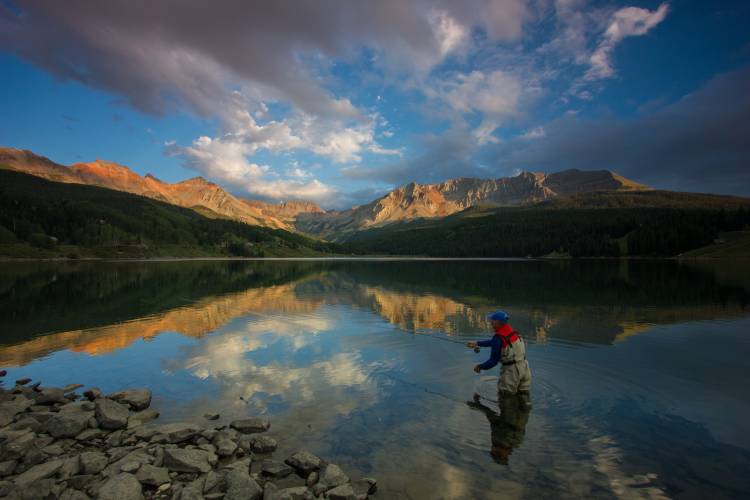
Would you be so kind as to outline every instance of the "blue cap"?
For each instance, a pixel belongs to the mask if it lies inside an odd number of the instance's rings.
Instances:
[[[489,315],[488,314],[488,319],[491,320],[495,320],[503,322],[507,322],[509,319],[509,315],[505,311],[501,311],[499,310]]]

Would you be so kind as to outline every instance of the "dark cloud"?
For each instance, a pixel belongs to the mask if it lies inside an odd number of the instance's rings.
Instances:
[[[309,65],[326,65],[325,58],[348,58],[364,44],[380,51],[385,62],[408,70],[437,63],[443,55],[445,37],[431,12],[444,12],[465,25],[482,25],[494,39],[519,38],[526,11],[523,0],[473,0],[469,2],[380,0],[376,1],[321,0],[270,1],[226,0],[214,2],[179,0],[144,1],[116,0],[93,2],[84,0],[54,1],[16,0],[11,8],[0,2],[0,49],[10,50],[61,77],[73,79],[121,95],[138,109],[158,114],[184,103],[203,115],[221,114],[220,106],[230,106],[236,89],[246,98],[258,100],[279,99],[313,115],[356,117],[356,111],[347,99],[338,99],[323,88]]]
[[[468,129],[453,129],[439,136],[430,135],[423,139],[424,153],[416,158],[407,159],[381,167],[352,167],[341,171],[347,179],[358,180],[378,181],[394,185],[400,185],[415,181],[421,183],[434,183],[457,177],[484,177],[490,173],[477,165],[472,158],[478,147],[476,139]]]
[[[750,194],[750,68],[746,68],[715,77],[701,88],[674,103],[630,119],[607,118],[594,120],[569,115],[545,125],[545,137],[529,140],[519,139],[493,147],[483,154],[494,166],[497,173],[508,173],[516,169],[540,171],[556,171],[570,168],[614,170],[625,176],[660,188],[745,195]]]

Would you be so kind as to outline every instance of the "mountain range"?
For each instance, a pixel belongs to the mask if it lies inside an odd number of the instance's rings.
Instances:
[[[325,211],[314,203],[307,201],[289,201],[275,204],[257,200],[244,199],[231,194],[218,185],[201,177],[197,177],[170,184],[149,174],[142,176],[123,165],[101,160],[64,166],[27,150],[0,147],[0,167],[17,171],[57,182],[91,185],[139,195],[194,210],[207,217],[231,219],[249,224],[296,231],[323,238],[332,239],[361,230],[419,218],[444,217],[477,206],[519,206],[586,193],[602,191],[640,192],[651,189],[607,170],[588,171],[570,170],[549,174],[523,172],[516,176],[495,179],[459,178],[436,184],[420,184],[413,182],[392,190],[377,200],[342,211]]]

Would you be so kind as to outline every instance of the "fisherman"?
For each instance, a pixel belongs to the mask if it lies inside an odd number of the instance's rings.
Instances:
[[[518,394],[523,403],[527,406],[531,406],[529,393],[531,381],[531,373],[526,357],[525,343],[521,337],[508,323],[509,315],[503,311],[498,311],[488,316],[495,333],[491,339],[477,342],[468,342],[467,346],[473,349],[477,347],[491,347],[491,354],[488,360],[474,367],[474,372],[479,373],[483,370],[489,370],[501,362],[502,366],[498,386],[498,392],[501,397]]]

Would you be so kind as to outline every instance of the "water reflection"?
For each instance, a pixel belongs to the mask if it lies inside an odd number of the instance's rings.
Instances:
[[[742,395],[747,384],[749,278],[743,267],[665,262],[524,262],[268,262],[92,263],[0,266],[0,366],[11,369],[10,377],[32,376],[53,385],[93,381],[106,391],[128,386],[151,385],[157,397],[154,404],[166,420],[199,419],[207,411],[220,411],[223,420],[249,414],[269,414],[283,454],[303,445],[351,469],[380,477],[383,498],[436,498],[673,496],[686,492],[700,496],[740,496],[750,493],[750,485],[739,471],[750,467],[750,405]],[[488,335],[484,315],[499,306],[512,311],[514,326],[530,340],[529,355],[535,375],[532,412],[483,401],[466,405],[477,382],[471,368],[479,357],[452,342]],[[707,334],[723,349],[699,350]],[[493,392],[497,381],[489,376],[485,385]]]

